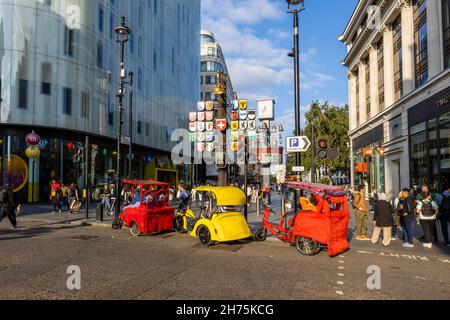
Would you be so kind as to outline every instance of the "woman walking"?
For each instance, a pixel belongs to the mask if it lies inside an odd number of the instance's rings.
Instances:
[[[60,183],[55,180],[52,180],[51,186],[51,190],[50,199],[52,201],[54,210],[53,211],[52,213],[56,213],[57,212],[61,213],[62,212],[61,207],[61,202],[62,194],[61,187]]]
[[[379,240],[381,229],[383,232],[383,238],[382,243],[384,247],[388,247],[390,245],[392,232],[392,227],[394,224],[394,220],[393,215],[395,215],[396,211],[392,205],[388,202],[385,193],[380,193],[377,200],[374,204],[374,222],[375,226],[373,231],[371,240],[372,244],[376,244]]]

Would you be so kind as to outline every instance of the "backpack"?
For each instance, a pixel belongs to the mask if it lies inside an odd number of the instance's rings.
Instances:
[[[425,217],[430,217],[435,215],[435,211],[431,202],[432,201],[428,201],[426,202],[422,202],[422,215]]]
[[[9,200],[9,195],[7,190],[3,190],[1,191],[0,192],[0,204],[8,204]]]
[[[449,216],[450,214],[450,196],[443,196],[443,198],[439,207],[439,211],[444,215]]]

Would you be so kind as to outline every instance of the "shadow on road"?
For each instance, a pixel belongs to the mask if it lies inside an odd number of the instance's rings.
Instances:
[[[66,230],[71,229],[83,228],[85,227],[80,225],[78,226],[63,226],[59,228],[55,228],[55,227],[51,225],[47,225],[43,226],[24,228],[20,228],[13,230],[0,230],[0,241],[13,240],[32,238],[37,237],[58,231],[62,229]]]

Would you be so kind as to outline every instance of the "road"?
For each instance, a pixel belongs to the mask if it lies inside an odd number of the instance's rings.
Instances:
[[[351,250],[338,257],[330,258],[323,252],[313,257],[301,256],[294,247],[274,239],[261,243],[254,242],[216,245],[211,247],[204,247],[194,238],[187,235],[171,233],[157,236],[147,236],[132,238],[127,230],[116,231],[103,227],[86,227],[79,224],[51,224],[20,218],[22,228],[14,231],[8,230],[9,224],[5,221],[0,224],[0,299],[226,299],[372,299],[450,299],[450,250],[437,246],[431,250],[420,247],[412,249],[403,248],[399,240],[395,241],[389,249],[366,242],[353,241]],[[69,276],[66,272],[70,265],[80,266],[81,274],[81,290],[69,290],[66,285]],[[381,289],[368,290],[367,282],[370,275],[366,269],[375,267],[380,269]]]

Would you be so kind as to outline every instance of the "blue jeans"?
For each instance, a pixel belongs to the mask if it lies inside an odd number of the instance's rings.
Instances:
[[[413,221],[412,219],[402,220],[401,224],[403,231],[403,240],[406,244],[407,243],[413,244],[413,234],[414,236],[413,227]]]

